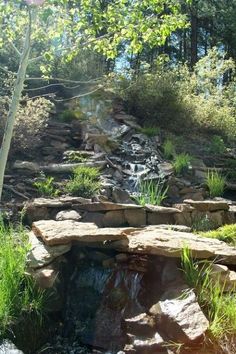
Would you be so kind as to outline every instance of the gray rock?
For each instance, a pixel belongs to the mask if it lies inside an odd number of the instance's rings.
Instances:
[[[168,337],[176,342],[187,343],[194,341],[197,341],[203,338],[204,335],[209,326],[209,323],[202,311],[197,301],[194,291],[186,288],[178,288],[166,292],[163,296],[162,300],[158,302],[159,306],[159,315],[161,316],[160,323],[161,328],[165,331]]]
[[[2,344],[0,344],[0,354],[24,354],[21,350],[17,349],[15,345],[11,342],[8,340],[4,340]]]
[[[78,221],[82,218],[80,214],[75,210],[63,210],[65,211],[60,211],[56,216],[56,220],[60,221],[61,220],[73,220]]]
[[[29,268],[33,268],[34,269],[43,267],[48,264],[50,263],[58,257],[68,252],[71,248],[71,244],[53,246],[49,246],[45,245],[42,241],[35,236],[33,232],[29,232],[29,242],[31,245],[31,247],[27,255],[27,263]]]
[[[145,226],[146,224],[146,211],[143,209],[131,210],[133,209],[126,209],[128,210],[124,210],[124,215],[125,219],[129,226],[139,227],[141,226]]]

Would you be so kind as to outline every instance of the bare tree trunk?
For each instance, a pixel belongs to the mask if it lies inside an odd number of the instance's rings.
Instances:
[[[36,9],[33,9],[31,14],[31,9],[29,9],[29,23],[26,32],[23,50],[21,54],[19,66],[17,76],[11,101],[8,114],[6,123],[4,133],[2,144],[0,151],[0,201],[1,201],[3,185],[4,178],[7,161],[13,134],[14,125],[19,104],[21,96],[23,89],[26,72],[29,60],[29,56],[31,47],[31,31],[32,23],[35,19],[36,15]]]

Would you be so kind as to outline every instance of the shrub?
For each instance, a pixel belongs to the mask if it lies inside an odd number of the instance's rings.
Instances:
[[[194,261],[189,250],[186,247],[182,252],[182,259],[181,257],[182,268],[187,282],[190,287],[194,288],[199,303],[210,323],[210,331],[215,338],[219,340],[227,335],[235,335],[236,331],[236,296],[234,292],[224,293],[224,286],[220,284],[220,280],[211,277],[212,262]]]
[[[100,175],[99,169],[94,167],[78,167],[73,171],[73,175],[69,182],[67,182],[66,189],[67,192],[73,195],[82,197],[89,198],[95,195],[95,193],[99,191],[100,187],[99,177]]]
[[[40,141],[40,134],[46,126],[49,115],[53,105],[51,102],[43,97],[32,100],[24,97],[25,102],[23,100],[18,110],[14,131],[13,137],[12,146],[13,151],[23,151],[29,149],[37,145]],[[2,139],[7,116],[10,99],[8,96],[0,96],[0,110],[1,114],[0,125],[0,143]]]
[[[216,226],[215,223],[211,220],[209,218],[207,214],[206,215],[202,217],[198,217],[194,218],[193,222],[192,223],[192,229],[194,232],[203,231],[208,231],[213,229],[217,227]]]
[[[152,181],[154,180],[146,181],[141,181],[139,184],[139,190],[137,198],[136,196],[136,201],[141,205],[151,204],[154,205],[161,205],[163,201],[167,198],[168,186],[166,188],[163,183],[160,179],[157,181]]]
[[[211,238],[215,238],[230,244],[235,246],[236,244],[236,224],[231,224],[233,225],[226,225],[221,227],[216,230],[211,231],[202,233],[200,233],[201,236]]]
[[[226,181],[225,177],[216,171],[208,171],[208,173],[206,179],[206,184],[209,190],[210,195],[212,198],[217,197],[219,197],[223,195],[225,188]]]
[[[159,134],[160,133],[160,129],[158,127],[150,126],[144,126],[144,127],[140,129],[140,133],[141,133],[149,137],[153,137]]]
[[[40,323],[43,316],[43,310],[45,302],[45,293],[37,288],[32,278],[26,275],[26,256],[28,249],[25,232],[22,227],[20,227],[14,231],[12,227],[6,228],[1,220],[0,222],[0,337],[2,337],[13,328],[17,321],[18,321],[23,317],[34,315],[38,318]]]
[[[35,184],[33,184],[37,189],[40,196],[47,196],[54,197],[58,195],[59,194],[59,190],[56,189],[54,185],[54,178],[50,176],[47,177],[42,173],[40,178],[42,179],[33,183]]]
[[[183,154],[176,155],[174,161],[173,166],[175,171],[177,175],[185,173],[188,169],[192,158],[191,157],[190,155],[186,153],[181,153]]]
[[[163,147],[164,153],[164,157],[167,159],[172,159],[175,155],[175,147],[173,142],[171,141],[173,140],[167,139],[164,143]]]
[[[153,66],[152,71],[142,70],[138,76],[126,75],[115,80],[115,88],[120,94],[125,101],[129,112],[140,118],[143,123],[155,126],[166,128],[170,131],[183,133],[184,130],[206,130],[216,134],[221,134],[226,137],[234,139],[236,131],[236,117],[235,93],[234,89],[235,85],[234,81],[227,85],[219,85],[219,82],[227,71],[232,69],[234,65],[232,60],[228,60],[224,58],[224,54],[220,51],[212,49],[207,56],[198,61],[192,72],[186,65],[170,66],[169,63],[159,64]]]
[[[220,136],[216,135],[214,135],[211,140],[211,142],[209,148],[210,152],[212,152],[214,154],[221,154],[225,153],[226,149],[226,147],[224,141]]]

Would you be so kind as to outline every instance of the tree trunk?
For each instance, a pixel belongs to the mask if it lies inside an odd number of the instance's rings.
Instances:
[[[195,2],[193,2],[191,13],[191,60],[190,64],[192,68],[196,63],[198,58],[197,48],[198,46],[198,22],[196,6]]]
[[[31,30],[32,24],[35,19],[36,15],[36,10],[34,9],[30,12],[31,10],[29,8],[29,23],[26,32],[23,51],[21,55],[20,60],[18,71],[11,102],[10,105],[6,123],[4,133],[2,144],[0,151],[0,201],[1,201],[4,177],[8,156],[10,148],[13,132],[14,125],[19,104],[23,89],[26,72],[29,60],[29,56],[31,47]]]

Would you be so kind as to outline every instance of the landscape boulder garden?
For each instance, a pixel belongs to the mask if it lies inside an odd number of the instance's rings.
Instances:
[[[142,206],[134,204],[129,204],[115,203],[108,201],[95,201],[80,197],[73,197],[67,196],[52,199],[46,198],[37,198],[26,203],[24,208],[26,221],[30,226],[34,221],[52,219],[59,220],[74,220],[84,222],[94,222],[100,227],[120,227],[124,226],[137,227],[148,225],[159,225],[163,224],[172,225],[176,224],[181,225],[185,225],[190,227],[201,220],[207,219],[215,228],[224,224],[234,223],[236,219],[236,213],[233,206],[225,201],[217,200],[201,201],[187,200],[183,203],[175,204],[171,207],[148,205]]]

